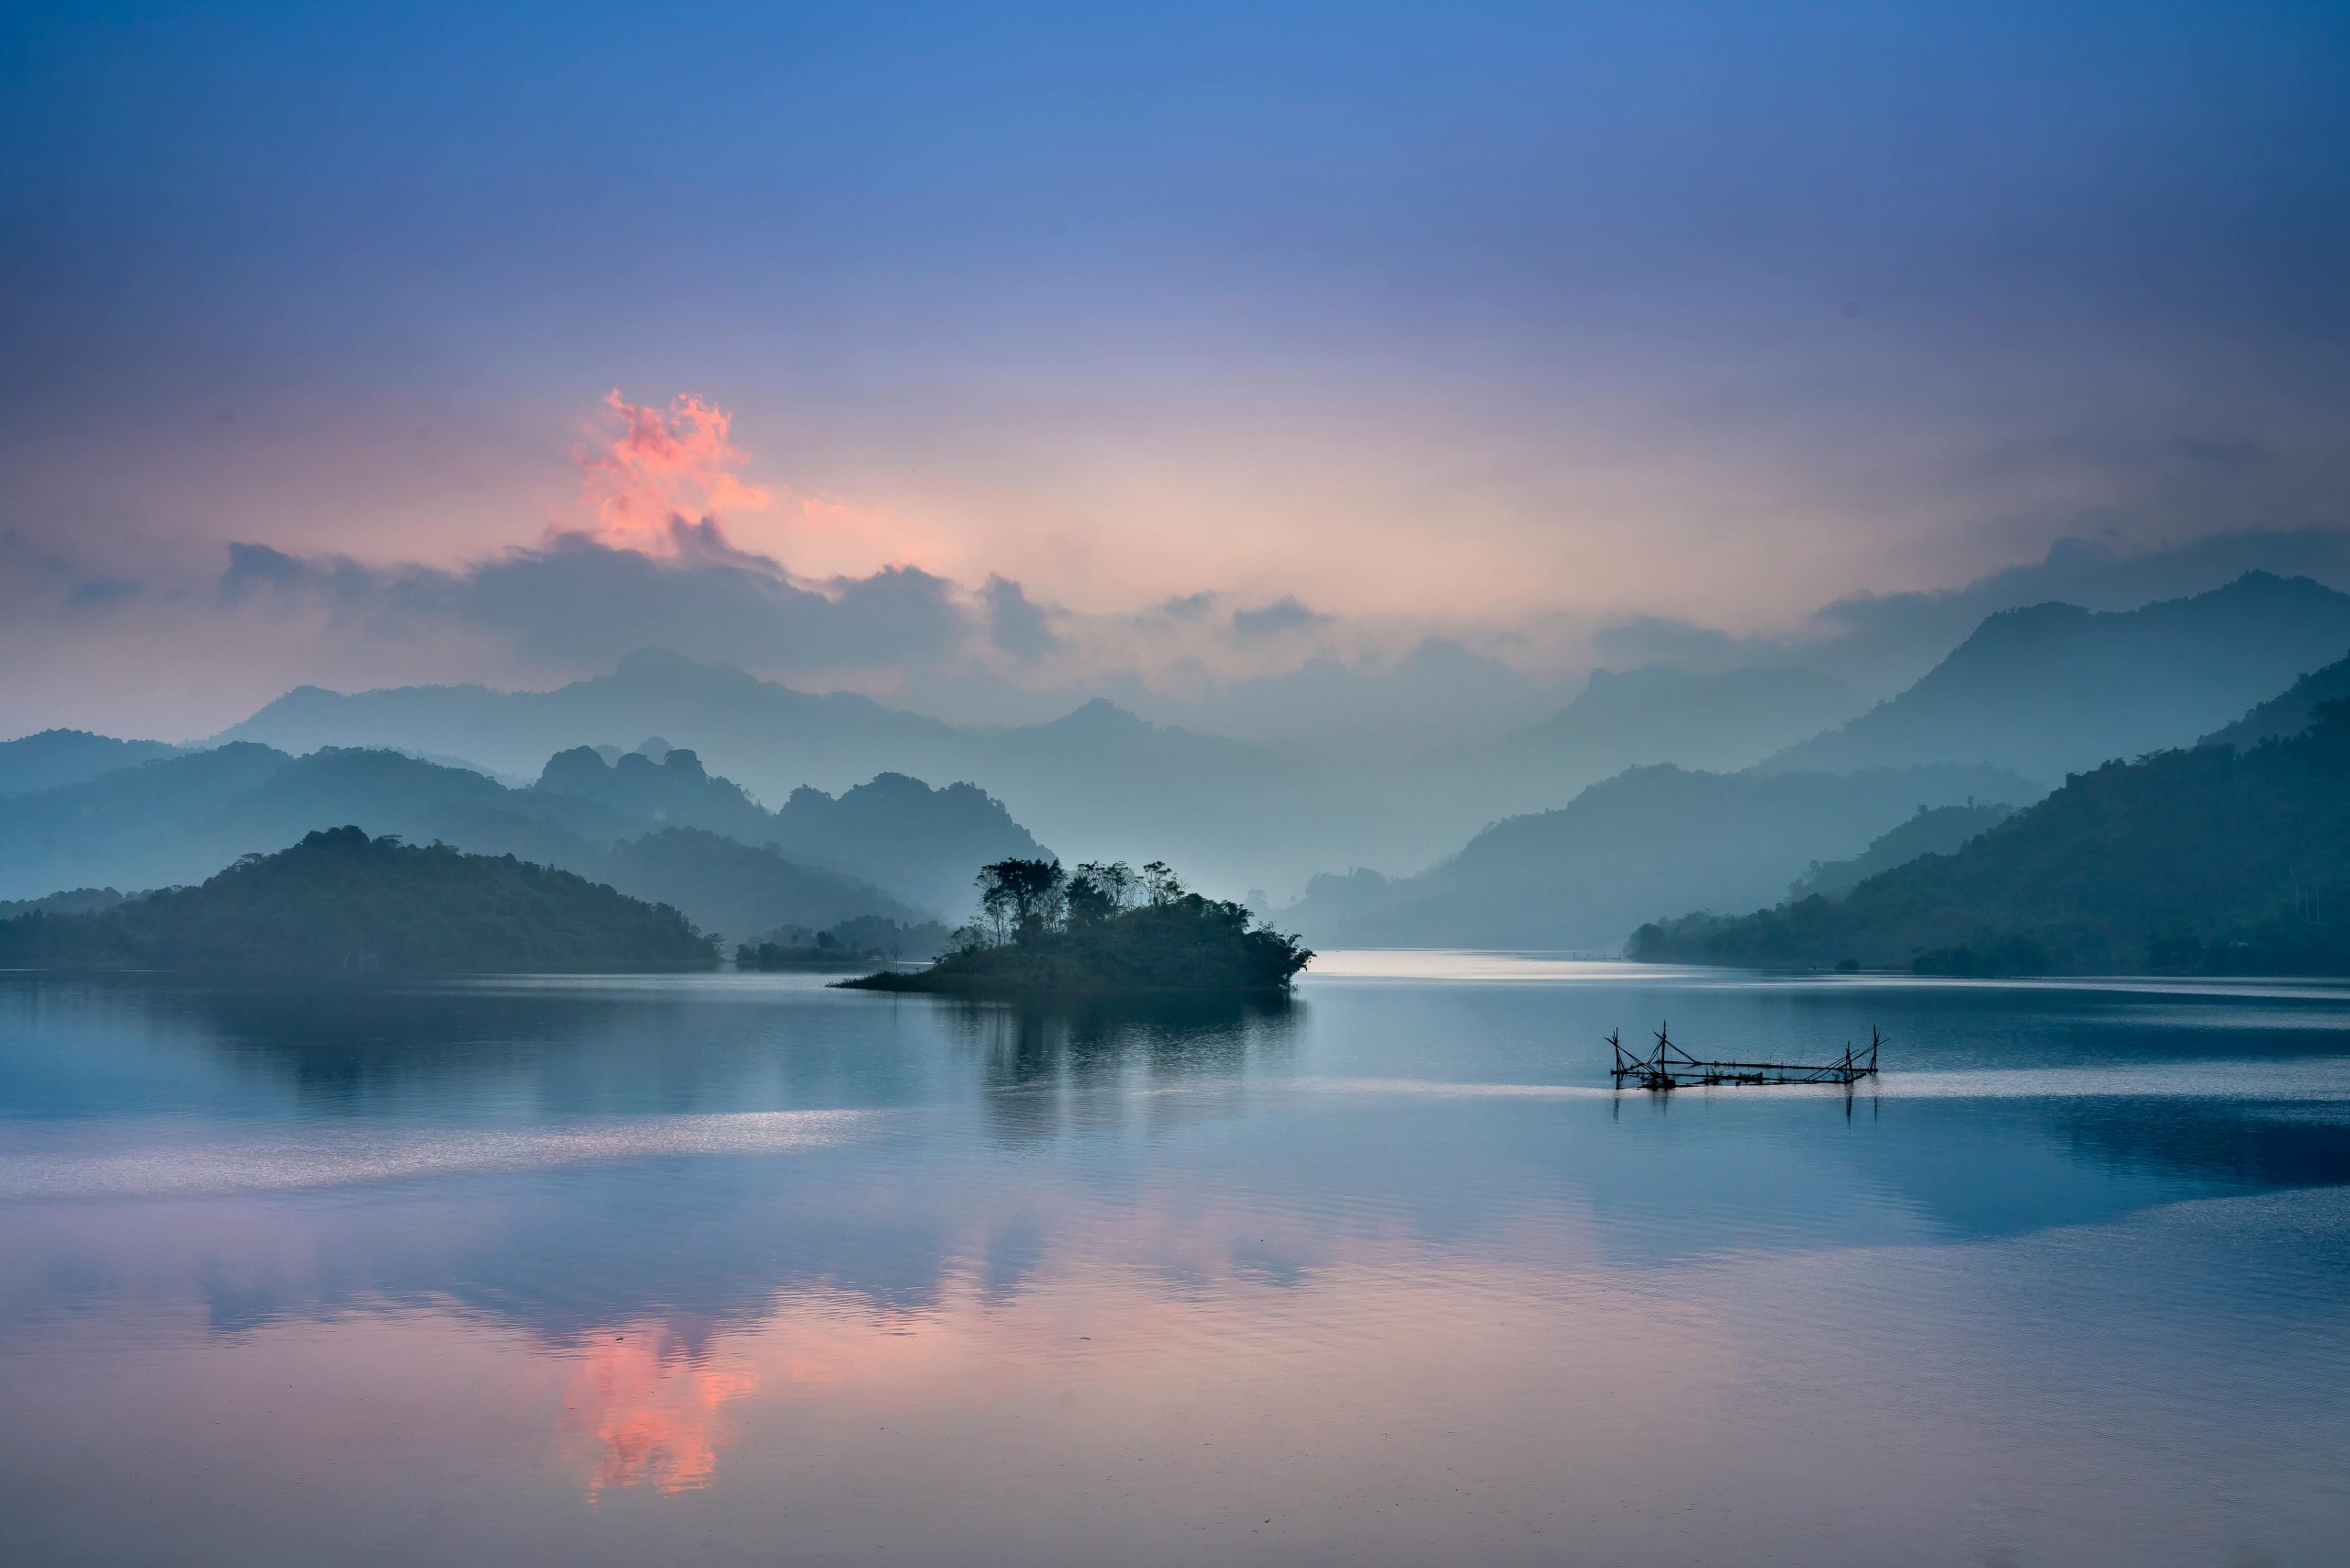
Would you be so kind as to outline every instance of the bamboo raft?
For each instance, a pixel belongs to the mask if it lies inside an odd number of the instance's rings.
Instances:
[[[1646,1057],[1626,1049],[1614,1030],[1606,1038],[1614,1052],[1613,1078],[1617,1090],[1628,1086],[1659,1092],[1695,1086],[1791,1084],[1836,1084],[1849,1087],[1862,1078],[1875,1076],[1881,1038],[1874,1027],[1864,1049],[1847,1045],[1841,1058],[1821,1064],[1698,1059],[1669,1039],[1669,1025],[1656,1032],[1656,1048]]]

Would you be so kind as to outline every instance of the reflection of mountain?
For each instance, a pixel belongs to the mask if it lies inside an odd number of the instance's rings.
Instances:
[[[890,1316],[1020,1295],[1069,1258],[1112,1259],[1183,1295],[1231,1279],[1301,1281],[1351,1250],[1379,1267],[1526,1259],[1524,1238],[1591,1213],[1604,1256],[1643,1265],[1759,1247],[1784,1249],[2003,1234],[2106,1217],[2182,1197],[2350,1179],[2350,1127],[2270,1119],[2259,1103],[2227,1099],[2222,1068],[2210,1095],[1885,1099],[1880,1106],[1800,1095],[1673,1103],[1473,1091],[1583,1077],[1590,1025],[1667,1014],[1692,1037],[1835,1037],[1882,1021],[1911,1072],[1985,1066],[1984,1042],[2029,1041],[2031,1060],[2125,1072],[2277,1050],[2275,1031],[2147,1031],[2109,1000],[1988,989],[1328,986],[1286,1012],[1053,1014],[824,994],[731,980],[657,985],[391,987],[285,992],[140,981],[73,988],[0,980],[11,1107],[37,1103],[62,1127],[169,1108],[174,1150],[229,1138],[218,1169],[285,1176],[318,1145],[348,1174],[332,1202],[173,1193],[173,1236],[159,1244],[145,1204],[94,1205],[73,1222],[72,1271],[35,1249],[0,1246],[0,1285],[77,1304],[119,1291],[106,1260],[112,1214],[146,1269],[182,1266],[221,1333],[391,1305],[520,1327],[538,1344],[575,1354],[660,1327],[669,1338],[615,1369],[609,1399],[615,1478],[691,1474],[692,1422],[727,1401],[659,1384],[694,1366],[726,1369],[725,1335],[773,1316],[785,1294]],[[845,1113],[839,1135],[776,1147],[742,1130]],[[428,1170],[370,1159],[428,1139],[457,1142],[465,1158]],[[512,1156],[536,1136],[579,1143],[558,1165]],[[1363,1082],[1296,1082],[1304,1064]],[[631,1413],[651,1401],[674,1435]]]

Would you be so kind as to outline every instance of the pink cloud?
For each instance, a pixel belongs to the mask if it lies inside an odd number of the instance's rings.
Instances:
[[[669,554],[680,546],[678,524],[711,523],[731,512],[765,510],[774,503],[774,491],[745,480],[741,472],[748,455],[730,442],[732,414],[691,394],[675,398],[667,409],[628,403],[615,388],[603,400],[621,427],[601,449],[581,448],[583,498],[596,517],[596,535],[602,543],[648,554]]]

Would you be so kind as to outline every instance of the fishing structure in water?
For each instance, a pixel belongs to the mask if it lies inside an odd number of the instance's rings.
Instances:
[[[1874,1026],[1868,1046],[1858,1049],[1848,1043],[1840,1059],[1819,1064],[1698,1059],[1669,1039],[1669,1024],[1655,1033],[1656,1048],[1646,1057],[1626,1049],[1615,1030],[1606,1038],[1614,1052],[1612,1076],[1618,1090],[1629,1086],[1661,1092],[1695,1086],[1793,1084],[1838,1084],[1848,1088],[1861,1079],[1875,1076],[1881,1038]]]

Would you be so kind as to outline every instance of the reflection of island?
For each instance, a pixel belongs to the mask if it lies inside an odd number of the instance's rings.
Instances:
[[[979,1056],[988,1092],[981,1103],[990,1129],[1000,1137],[1023,1141],[1115,1126],[1141,1106],[1154,1124],[1241,1111],[1248,1065],[1285,1059],[1305,1008],[1290,998],[1214,995],[1005,1004],[961,1000],[944,1011],[956,1034]],[[1200,1091],[1174,1097],[1156,1092],[1176,1087]]]
[[[1245,906],[1186,891],[1165,864],[1152,861],[1137,874],[1122,862],[1081,864],[1071,876],[1056,861],[1013,859],[988,865],[979,875],[982,913],[956,935],[951,948],[928,969],[911,972],[885,970],[842,983],[854,988],[988,997],[1145,995],[1281,995],[1314,956],[1292,936],[1259,925]]]
[[[1885,1235],[1999,1236],[2108,1217],[2177,1198],[2350,1181],[2350,1126],[2276,1116],[2273,1103],[2186,1096],[1885,1100],[1880,1122],[1845,1123],[1841,1103],[1796,1097],[1648,1112],[1599,1100],[1302,1087],[1291,1078],[1345,1070],[1350,1044],[1374,1026],[1414,1038],[1449,1020],[1496,1038],[1530,1026],[1553,992],[1479,991],[1425,1016],[1399,1013],[1396,991],[1334,987],[1306,1002],[1216,998],[1021,1005],[954,1000],[892,1007],[811,990],[783,1011],[722,980],[472,982],[270,989],[142,978],[88,982],[0,976],[0,999],[61,1110],[152,1105],[221,1125],[216,1164],[288,1172],[287,1137],[260,1125],[296,1113],[331,1133],[331,1167],[378,1158],[398,1184],[354,1183],[330,1206],[259,1196],[224,1200],[217,1220],[173,1222],[202,1254],[200,1300],[220,1336],[383,1304],[450,1309],[582,1349],[649,1316],[709,1324],[718,1339],[769,1313],[778,1294],[820,1290],[878,1313],[926,1313],[968,1277],[995,1301],[1025,1294],[1087,1224],[1066,1206],[1119,1161],[1167,1171],[1170,1192],[1236,1181],[1266,1214],[1315,1208],[1336,1194],[1426,1238],[1499,1233],[1539,1182],[1601,1216],[1600,1246],[1644,1263],[1703,1256],[1755,1240],[1727,1193],[1778,1193],[1777,1245],[1830,1243],[1866,1217]],[[95,1211],[75,1219],[70,1267],[40,1287],[76,1305],[111,1299]],[[733,1122],[831,1108],[879,1112],[824,1137],[744,1137]],[[409,1161],[410,1145],[428,1137],[487,1150],[480,1166]],[[2016,1005],[2016,993],[1968,992],[1986,1032]],[[1762,1136],[1662,1136],[1712,1114]],[[1228,1162],[1268,1114],[1282,1130],[1244,1166]],[[242,1205],[271,1203],[268,1248],[253,1245]],[[148,1267],[152,1236],[125,1235],[120,1270]],[[17,1271],[48,1282],[42,1244],[27,1240]],[[2064,1036],[2085,1060],[2113,1033]],[[610,1155],[570,1151],[625,1126]],[[1058,1182],[1058,1142],[1088,1147]],[[524,1168],[543,1147],[559,1176]],[[173,1134],[173,1161],[202,1156]],[[286,1267],[280,1248],[322,1261]],[[1470,1077],[1535,1077],[1494,1067]]]

